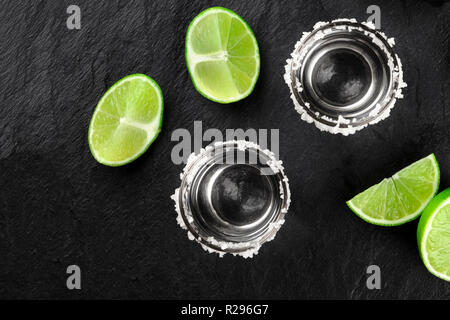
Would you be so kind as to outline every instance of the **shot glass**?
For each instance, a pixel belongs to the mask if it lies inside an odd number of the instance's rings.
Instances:
[[[376,30],[374,25],[370,23],[359,23],[352,19],[340,19],[329,22],[320,22],[316,24],[311,32],[304,33],[287,62],[285,69],[285,80],[289,87],[296,110],[300,113],[303,120],[314,124],[320,129],[327,132],[348,135],[387,118],[397,99],[403,98],[402,88],[406,87],[403,77],[402,65],[398,56],[393,49],[395,42],[393,38],[387,38],[383,32]]]
[[[187,230],[189,239],[199,242],[206,251],[219,253],[222,257],[225,252],[246,257],[251,257],[257,253],[262,244],[273,239],[283,223],[290,204],[290,194],[288,180],[284,173],[282,162],[276,159],[275,155],[268,150],[264,150],[254,143],[240,140],[240,141],[217,142],[201,150],[199,154],[191,154],[181,175],[181,184],[172,197],[178,214],[177,221],[182,228]]]

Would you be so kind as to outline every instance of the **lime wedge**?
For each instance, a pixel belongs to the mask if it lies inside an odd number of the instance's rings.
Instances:
[[[370,223],[385,226],[397,226],[413,220],[419,216],[425,207],[437,192],[439,185],[440,177],[439,166],[433,153],[431,155],[416,162],[405,168],[394,175],[373,186],[351,199],[347,204],[352,211],[361,218]]]
[[[418,245],[422,260],[429,271],[436,276],[450,282],[450,188],[447,188],[433,199],[426,207],[420,219],[417,232]]]
[[[120,166],[132,162],[145,152],[161,131],[163,108],[163,96],[160,88],[154,80],[144,74],[133,74],[118,81],[103,95],[96,108],[90,123],[88,137],[91,153],[98,162],[110,166]]]
[[[260,67],[260,59],[257,41],[250,27],[240,16],[228,9],[220,7],[212,7],[202,12],[195,17],[190,24],[187,31],[185,53],[187,67],[193,83],[198,92],[210,100],[221,103],[231,103],[245,98],[253,91],[259,75]]]

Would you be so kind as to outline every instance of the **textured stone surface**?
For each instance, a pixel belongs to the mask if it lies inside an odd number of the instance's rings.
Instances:
[[[240,14],[253,28],[260,45],[262,64],[260,79],[253,94],[244,101],[226,107],[203,99],[193,88],[184,63],[184,37],[188,23],[196,14],[210,5],[208,1],[2,1],[0,15],[0,298],[360,298],[450,298],[450,284],[436,278],[427,272],[419,257],[415,236],[417,221],[392,229],[369,225],[350,212],[344,203],[355,194],[417,159],[435,152],[442,169],[441,187],[450,186],[449,94],[450,88],[449,17],[450,3],[414,1],[375,1],[381,6],[383,28],[387,35],[395,37],[409,87],[405,91],[405,99],[398,103],[390,118],[351,137],[336,136],[321,132],[298,118],[282,78],[285,61],[302,32],[310,30],[316,21],[344,17],[367,18],[366,9],[374,1],[216,1]],[[179,182],[180,167],[170,163],[170,152],[175,143],[170,141],[172,130],[183,127],[193,130],[193,120],[203,120],[203,128],[280,128],[281,143],[280,154],[291,182],[293,202],[285,224],[274,241],[264,246],[258,256],[251,260],[207,254],[176,225],[173,204],[169,197]],[[86,138],[89,121],[97,101],[109,86],[122,77],[135,72],[147,73],[161,85],[165,99],[165,119],[162,133],[146,154],[133,164],[120,168],[107,168],[96,163],[90,154]],[[72,292],[66,289],[66,266],[77,263],[82,269],[82,291]],[[82,8],[82,27],[79,32],[66,29],[66,7],[74,2]],[[372,264],[380,265],[382,273],[382,290],[366,290],[366,267]]]

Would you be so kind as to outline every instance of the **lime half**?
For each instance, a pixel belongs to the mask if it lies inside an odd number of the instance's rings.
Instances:
[[[440,175],[438,163],[433,153],[431,155],[416,162],[405,168],[394,175],[373,186],[351,199],[347,204],[353,212],[366,221],[373,224],[387,226],[397,226],[413,220],[419,216],[426,206],[436,193],[439,187]]]
[[[228,9],[220,7],[212,7],[198,14],[190,24],[187,31],[185,53],[187,67],[194,85],[198,92],[208,99],[221,103],[232,103],[247,97],[253,90],[258,79],[260,68],[260,59],[257,41],[250,27],[240,16]]]
[[[88,137],[91,153],[98,162],[110,166],[120,166],[132,162],[145,152],[158,135],[161,129],[163,114],[163,96],[160,88],[154,80],[144,74],[133,74],[118,81],[106,92],[97,105],[90,123]]]
[[[450,280],[450,187],[435,197],[428,205],[425,209],[420,219],[417,234],[419,250],[423,261],[428,270],[434,275],[449,282]]]

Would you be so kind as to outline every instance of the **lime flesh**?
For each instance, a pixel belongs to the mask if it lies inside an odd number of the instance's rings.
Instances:
[[[439,185],[440,177],[439,166],[433,153],[431,155],[416,162],[407,167],[390,177],[362,192],[346,203],[350,209],[361,218],[370,223],[378,225],[389,226],[393,226],[400,225],[415,219],[419,216],[425,207],[437,192]]]
[[[120,80],[109,89],[100,100],[94,112],[89,129],[88,137],[91,153],[98,162],[110,166],[120,166],[132,162],[145,152],[161,131],[163,107],[163,98],[161,90],[154,80],[144,74],[133,74]]]
[[[194,85],[198,92],[208,99],[221,103],[232,103],[247,97],[253,90],[258,79],[260,68],[260,59],[257,41],[251,29],[243,19],[231,10],[220,7],[212,7],[198,14],[190,24],[187,32],[185,53],[187,66]]]
[[[417,232],[418,245],[422,260],[429,271],[436,276],[450,282],[450,188],[448,188],[435,197],[426,207],[420,219]]]

